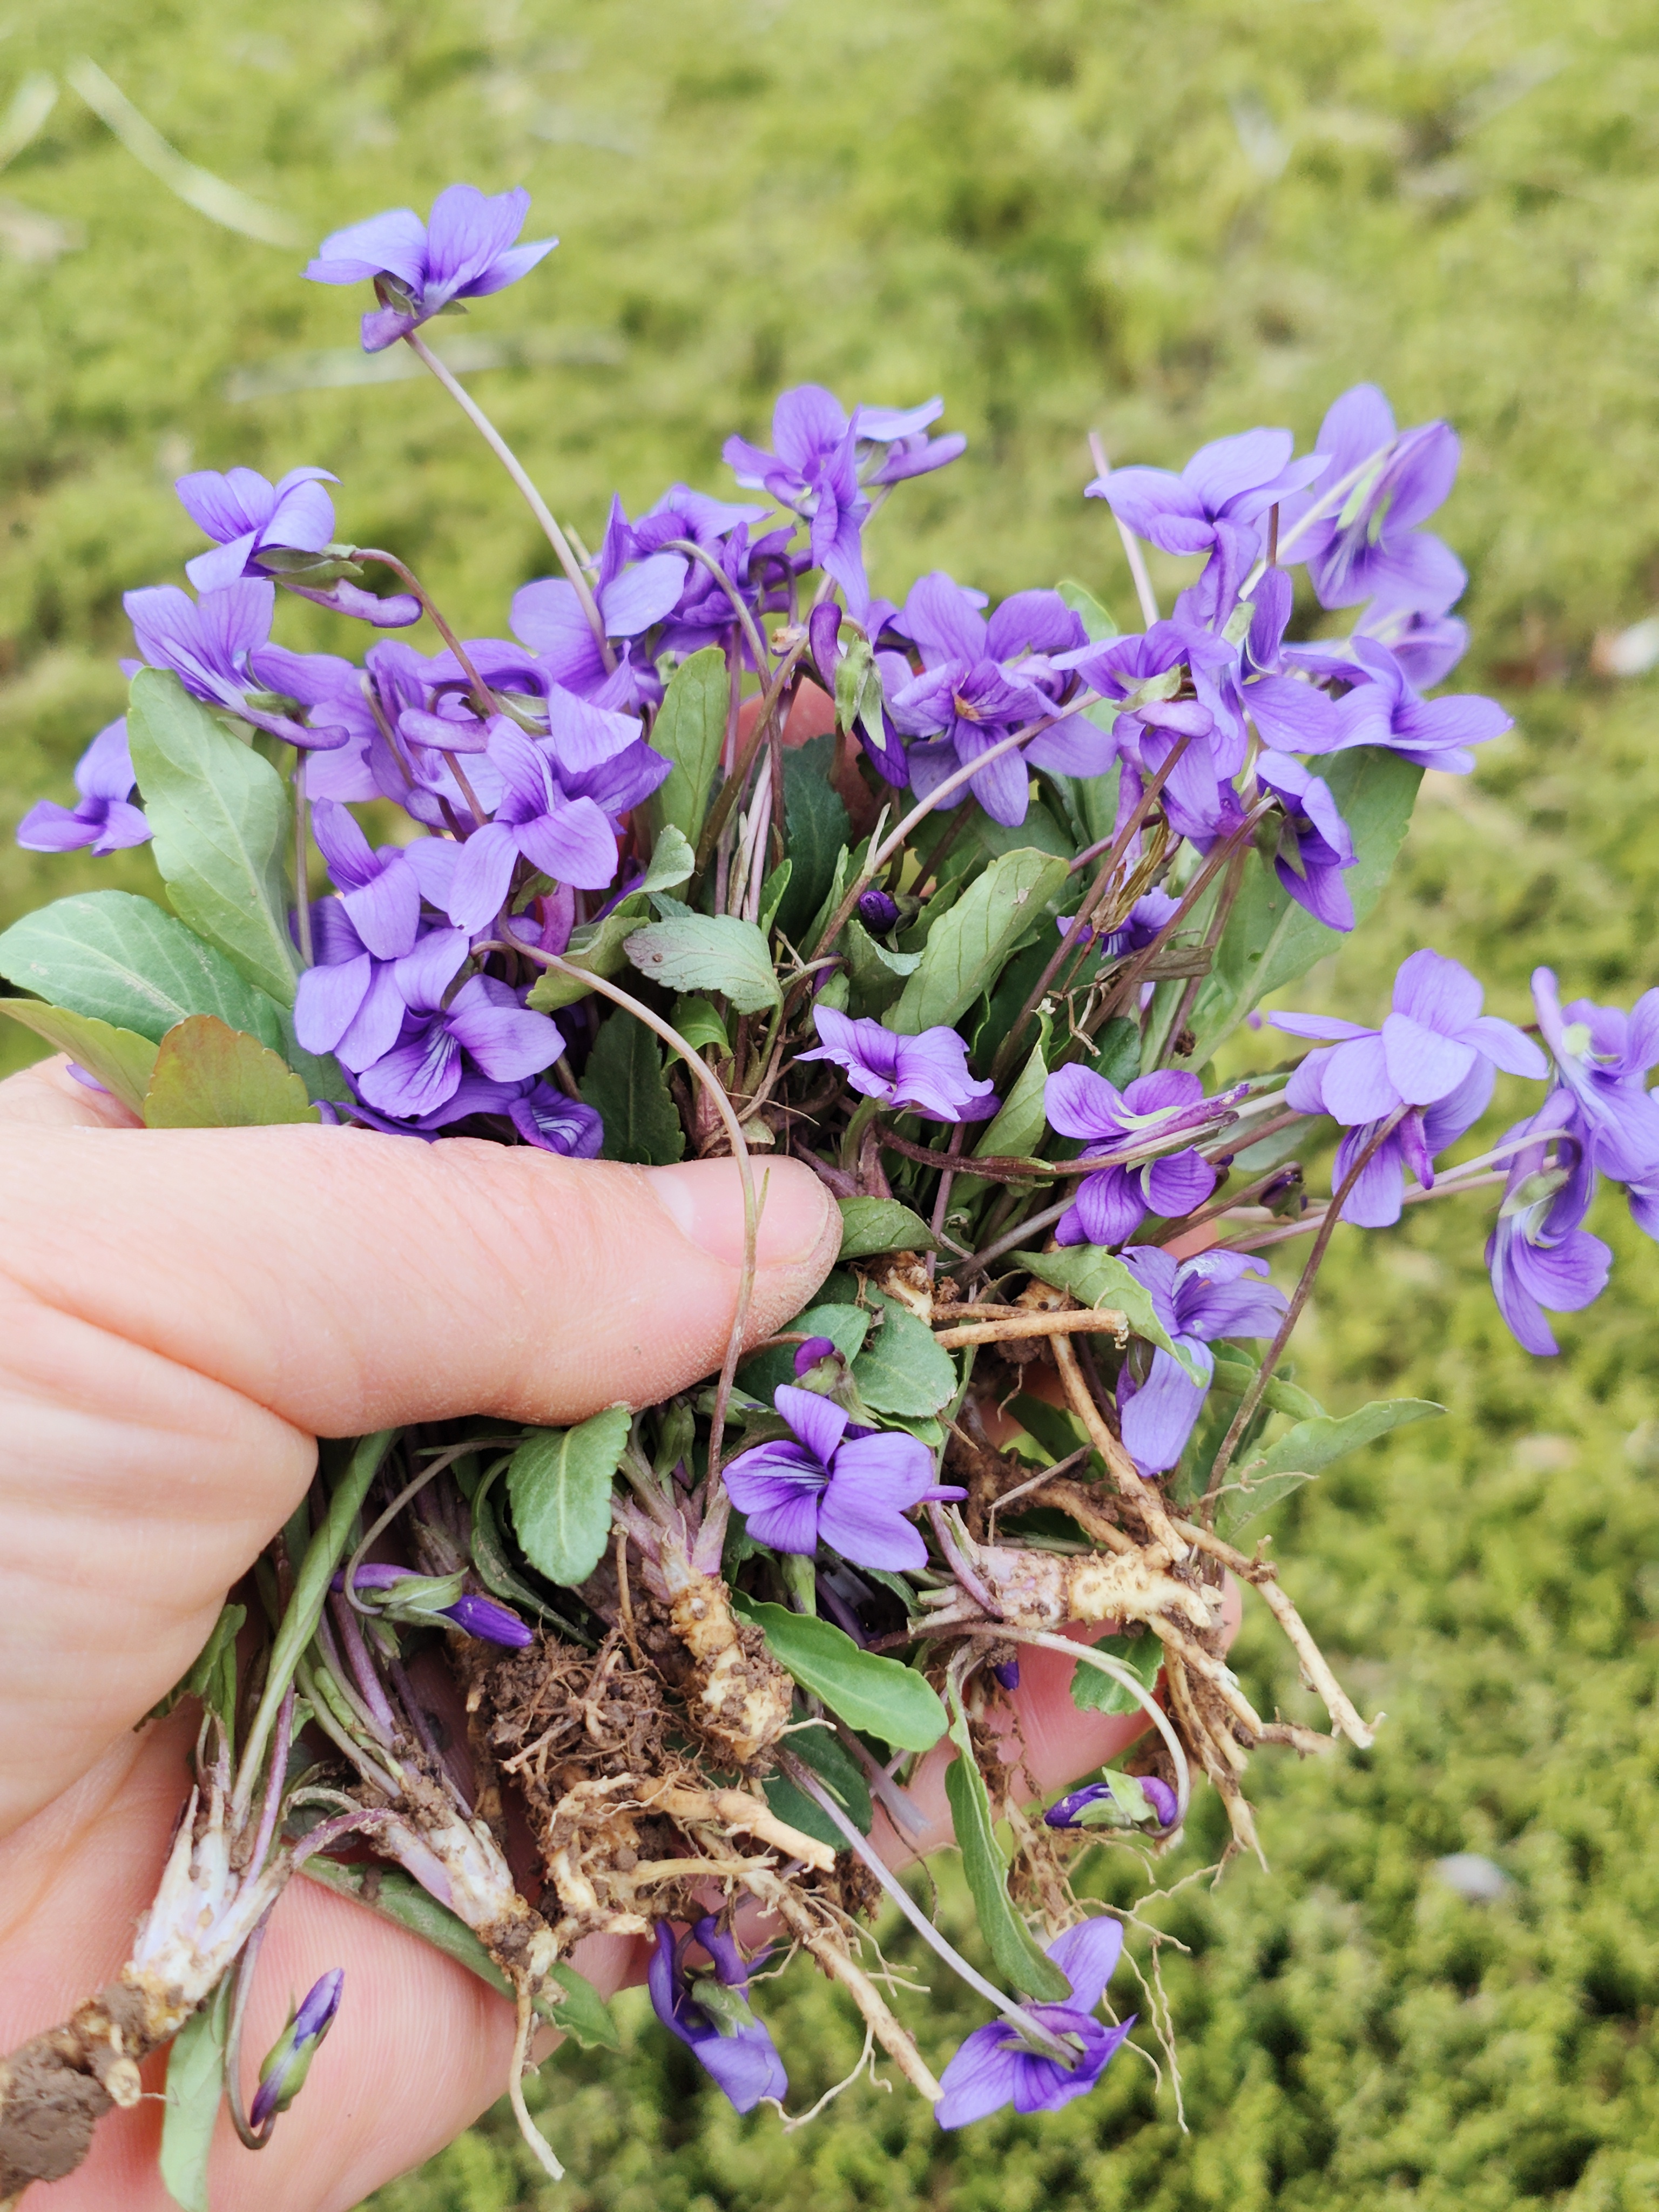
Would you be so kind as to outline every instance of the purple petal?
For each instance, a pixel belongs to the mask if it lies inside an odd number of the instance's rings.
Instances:
[[[1196,1151],[1189,1149],[1154,1162],[1143,1176],[1142,1187],[1152,1210],[1166,1219],[1178,1219],[1201,1205],[1215,1188],[1216,1171]]]
[[[1145,466],[1113,471],[1104,481],[1103,494],[1115,516],[1136,534],[1164,550],[1180,555],[1206,552],[1213,542],[1213,531],[1202,494],[1170,472]]]
[[[774,1407],[826,1471],[847,1431],[849,1417],[846,1411],[824,1395],[785,1383],[775,1389]]]
[[[635,637],[672,612],[684,587],[689,564],[683,556],[659,554],[623,570],[601,593],[600,606],[607,634],[613,637]]]
[[[953,659],[975,660],[987,653],[988,625],[979,611],[984,595],[969,592],[942,571],[932,571],[913,584],[896,625],[921,647],[927,665]]]
[[[1084,2013],[1094,2012],[1122,1952],[1122,1929],[1117,1920],[1100,1915],[1085,1920],[1062,1933],[1047,1946],[1047,1954],[1072,1984],[1072,2002]]]
[[[450,919],[460,929],[474,933],[493,923],[507,897],[520,848],[516,834],[500,823],[491,823],[473,832],[459,849],[445,905]]]
[[[1401,964],[1395,979],[1392,1001],[1395,1011],[1446,1036],[1456,1036],[1481,1013],[1483,994],[1480,985],[1460,963],[1426,948],[1412,955]]]
[[[604,889],[611,883],[617,867],[617,840],[603,810],[591,799],[584,797],[553,805],[545,814],[520,824],[516,832],[517,846],[532,865],[556,880],[585,889]]]
[[[1507,1073],[1535,1080],[1542,1080],[1548,1073],[1548,1064],[1536,1043],[1513,1024],[1497,1017],[1481,1015],[1465,1028],[1462,1036],[1494,1065]]]
[[[449,1005],[447,1019],[449,1030],[486,1076],[495,1081],[514,1081],[538,1073],[554,1063],[563,1051],[563,1039],[556,1024],[547,1016],[520,1006],[508,987],[490,977],[474,976],[463,985]]]
[[[443,994],[471,952],[467,934],[459,929],[432,930],[411,951],[396,962],[392,972],[398,991],[411,1011],[435,1012],[441,1004]]]
[[[1201,1385],[1194,1382],[1174,1357],[1161,1349],[1155,1351],[1146,1381],[1125,1401],[1123,1385],[1128,1378],[1127,1369],[1119,1382],[1121,1441],[1144,1474],[1164,1471],[1178,1463],[1206,1395],[1212,1357],[1207,1346],[1188,1340],[1187,1346],[1206,1372],[1206,1382]]]
[[[342,902],[368,951],[381,959],[394,960],[409,952],[415,945],[420,922],[421,890],[415,872],[399,854],[388,860],[360,888],[343,891]]]
[[[44,852],[67,852],[91,846],[100,835],[102,824],[50,800],[40,800],[29,809],[17,827],[15,842],[25,849]]]
[[[1475,1056],[1474,1046],[1397,1011],[1386,1017],[1382,1028],[1382,1042],[1388,1077],[1402,1101],[1423,1106],[1446,1096],[1467,1077]],[[1325,1086],[1328,1101],[1332,1094],[1329,1078]]]
[[[1365,1035],[1334,1047],[1324,1058],[1319,1076],[1324,1109],[1340,1123],[1350,1126],[1382,1118],[1401,1101],[1390,1075],[1381,1035]]]
[[[442,1021],[435,1017],[425,1021],[416,1035],[360,1073],[357,1085],[368,1103],[392,1115],[407,1118],[431,1112],[444,1105],[453,1095],[461,1079],[461,1047],[450,1036]]]
[[[799,471],[808,471],[823,453],[839,446],[847,434],[849,420],[837,399],[823,386],[806,384],[782,393],[776,403],[773,418],[773,437],[776,455]]]
[[[1400,1219],[1405,1188],[1401,1130],[1397,1130],[1384,1141],[1364,1167],[1343,1205],[1341,1218],[1352,1225],[1368,1228],[1390,1227]],[[1365,1125],[1347,1133],[1339,1146],[1332,1172],[1333,1192],[1343,1184],[1355,1161],[1375,1133],[1375,1125]]]
[[[957,2128],[984,2118],[1013,2100],[1023,2051],[1018,2045],[1010,2048],[1010,2031],[999,2021],[975,2030],[965,2039],[939,2077],[944,2094],[934,2107],[935,2119],[942,2128]]]
[[[1060,1134],[1088,1141],[1106,1142],[1121,1139],[1126,1131],[1126,1101],[1111,1084],[1094,1072],[1069,1064],[1049,1075],[1045,1082],[1044,1114],[1051,1127]]]
[[[426,227],[410,209],[387,211],[327,235],[304,275],[312,281],[342,285],[366,280],[383,271],[398,276],[410,290],[418,290],[424,278],[426,262]]]
[[[1123,1243],[1146,1218],[1147,1205],[1138,1175],[1127,1168],[1115,1167],[1082,1179],[1076,1189],[1073,1206],[1060,1224],[1060,1243],[1080,1241],[1107,1246]]]

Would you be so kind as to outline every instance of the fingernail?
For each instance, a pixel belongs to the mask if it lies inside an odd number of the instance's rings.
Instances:
[[[741,1267],[745,1246],[742,1179],[736,1161],[727,1158],[683,1164],[647,1170],[651,1189],[686,1239],[727,1265]],[[831,1232],[835,1204],[825,1187],[801,1164],[787,1160],[754,1163],[757,1197],[762,1200],[757,1232],[757,1263],[763,1269],[799,1265],[818,1255]]]

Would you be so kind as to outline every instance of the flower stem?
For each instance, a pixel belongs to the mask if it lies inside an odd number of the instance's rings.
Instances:
[[[414,331],[404,335],[404,341],[470,418],[499,459],[542,528],[574,589],[596,641],[607,673],[613,672],[616,665],[599,608],[587,579],[567,538],[532,481],[495,427],[446,365],[431,350]]]

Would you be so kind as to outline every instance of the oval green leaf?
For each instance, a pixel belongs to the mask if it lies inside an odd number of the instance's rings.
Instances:
[[[514,1455],[507,1477],[514,1526],[520,1546],[531,1564],[556,1585],[574,1588],[587,1579],[605,1553],[610,1539],[611,1484],[629,1438],[631,1416],[626,1405],[609,1407],[574,1428],[531,1431]]]
[[[736,1596],[733,1602],[739,1613],[761,1628],[772,1655],[801,1686],[815,1695],[850,1727],[878,1735],[896,1750],[927,1750],[945,1732],[946,1715],[939,1697],[921,1674],[892,1659],[864,1650],[832,1623],[776,1605]]]

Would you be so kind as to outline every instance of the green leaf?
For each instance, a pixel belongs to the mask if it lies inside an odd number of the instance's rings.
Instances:
[[[592,1574],[610,1542],[611,1483],[628,1442],[631,1417],[626,1405],[607,1408],[572,1429],[530,1431],[514,1455],[507,1479],[519,1542],[530,1563],[556,1585],[576,1588]]]
[[[653,1034],[631,1015],[619,1010],[602,1024],[579,1085],[583,1100],[600,1113],[605,1127],[602,1158],[652,1165],[670,1164],[684,1156],[684,1133],[664,1077],[661,1049]]]
[[[562,958],[586,974],[609,978],[619,973],[626,964],[625,941],[629,934],[652,915],[651,897],[640,890],[627,895],[602,921],[584,926],[574,931]],[[591,986],[574,976],[544,969],[532,990],[527,1003],[533,1011],[555,1012],[590,994]]]
[[[503,1996],[512,1996],[512,1985],[474,1932],[402,1869],[377,1862],[343,1864],[319,1854],[304,1861],[301,1871],[319,1886],[350,1899],[445,1954]],[[610,2010],[594,1986],[569,1965],[557,1961],[550,1971],[558,1988],[544,1990],[536,2004],[537,2013],[587,2047],[620,2051],[620,2038]]]
[[[492,1594],[507,1602],[527,1609],[573,1642],[590,1644],[591,1640],[552,1607],[514,1571],[490,1497],[495,1480],[493,1474],[481,1483],[471,1501],[470,1552],[476,1569]]]
[[[1094,1039],[1094,1050],[1086,1065],[1121,1090],[1140,1073],[1141,1040],[1138,1024],[1126,1017],[1117,1017],[1108,1022]]]
[[[726,915],[709,916],[694,914],[649,925],[628,937],[625,947],[629,959],[642,974],[675,991],[716,991],[723,994],[738,1012],[752,1012],[779,1003],[780,991],[765,939],[755,924]]]
[[[832,1623],[733,1593],[734,1607],[762,1630],[772,1656],[794,1680],[854,1729],[875,1735],[896,1750],[923,1751],[930,1747],[945,1732],[946,1715],[938,1696],[920,1674],[890,1658],[863,1650]]]
[[[784,752],[783,775],[785,811],[791,872],[788,886],[775,916],[775,927],[798,948],[823,908],[836,872],[837,856],[850,842],[850,823],[846,806],[830,781],[836,740],[828,734]]]
[[[732,1048],[725,1022],[709,1000],[696,995],[678,999],[671,1016],[672,1024],[696,1050],[713,1048],[720,1058],[730,1058]],[[679,1059],[678,1054],[670,1054],[671,1060]]]
[[[1261,1402],[1271,1410],[1284,1413],[1300,1421],[1325,1419],[1325,1410],[1319,1402],[1291,1382],[1276,1376],[1268,1381]],[[1254,1362],[1236,1353],[1230,1356],[1223,1350],[1216,1353],[1212,1390],[1241,1399],[1255,1381],[1259,1369]]]
[[[855,915],[846,923],[839,945],[848,963],[849,1006],[855,1018],[880,1016],[902,992],[907,980],[918,968],[923,957],[921,951],[906,953],[890,951],[872,937]]]
[[[924,1251],[932,1249],[935,1242],[928,1224],[908,1207],[897,1201],[872,1197],[855,1197],[837,1201],[843,1224],[838,1259],[843,1261],[902,1249]]]
[[[650,741],[653,749],[671,762],[671,773],[650,800],[652,818],[659,833],[672,825],[695,847],[707,815],[714,775],[725,741],[730,701],[730,679],[724,653],[711,646],[691,654],[672,675],[653,726]]]
[[[974,1753],[964,1713],[953,1699],[949,1731],[958,1753],[945,1771],[945,1785],[968,1886],[975,1905],[979,1926],[996,1969],[1018,1993],[1042,2002],[1061,2002],[1072,1994],[1068,1978],[1039,1947],[1008,1898],[1005,1863],[996,1842],[988,1794]]]
[[[1243,886],[1220,941],[1211,973],[1200,987],[1188,1020],[1196,1038],[1189,1064],[1200,1066],[1247,1012],[1273,991],[1295,980],[1349,939],[1315,920],[1291,898],[1271,865],[1253,850],[1247,861]],[[1370,915],[1390,872],[1407,829],[1421,777],[1421,768],[1383,748],[1362,747],[1335,754],[1322,763],[1322,771],[1352,836],[1358,862],[1343,875],[1359,924]]]
[[[1444,1414],[1445,1408],[1433,1402],[1404,1399],[1371,1402],[1346,1417],[1322,1416],[1300,1422],[1250,1463],[1231,1472],[1228,1481],[1240,1486],[1224,1488],[1217,1510],[1218,1532],[1231,1534],[1335,1460],[1400,1426]]]
[[[18,987],[73,1012],[124,1029],[159,1045],[167,1030],[191,1014],[211,1014],[280,1052],[284,1040],[280,1012],[274,1001],[247,982],[226,956],[152,901],[121,890],[72,895],[25,916],[0,936],[0,973]]]
[[[769,938],[793,874],[793,862],[787,856],[766,878],[763,884],[758,913],[758,926],[763,937]]]
[[[1052,1463],[1070,1457],[1081,1445],[1090,1441],[1072,1413],[1023,1391],[1013,1399],[1007,1410],[1027,1434],[1048,1454]]]
[[[931,929],[920,966],[887,1018],[888,1026],[901,1034],[917,1034],[933,1026],[954,1024],[980,994],[992,989],[1004,964],[1020,941],[1046,921],[1048,902],[1064,888],[1068,873],[1065,859],[1023,847],[997,859]]]
[[[0,996],[0,1012],[29,1030],[83,1066],[132,1112],[142,1115],[143,1097],[156,1056],[157,1046],[135,1032],[33,999]]]
[[[884,1319],[853,1364],[853,1378],[866,1405],[873,1411],[902,1417],[932,1416],[950,1402],[958,1387],[956,1369],[951,1356],[936,1344],[930,1328],[904,1306],[878,1292],[869,1293],[884,1312]]]
[[[1078,1710],[1118,1713],[1139,1712],[1145,1709],[1127,1688],[1101,1669],[1082,1662],[1075,1667],[1070,1687],[1073,1704]],[[1091,1648],[1127,1667],[1151,1693],[1162,1665],[1162,1644],[1155,1634],[1145,1632],[1133,1636],[1115,1635],[1101,1638]]]
[[[1055,1287],[1067,1291],[1084,1305],[1122,1310],[1133,1334],[1172,1354],[1194,1382],[1202,1383],[1207,1379],[1191,1355],[1172,1340],[1155,1315],[1150,1295],[1121,1259],[1097,1247],[1078,1246],[1048,1253],[1017,1252],[1010,1262]]]
[[[863,1771],[835,1736],[821,1727],[803,1729],[789,1737],[790,1750],[817,1775],[861,1833],[868,1835],[874,1818],[870,1790]],[[776,1815],[839,1852],[848,1848],[846,1837],[820,1807],[785,1776],[775,1773],[766,1778],[763,1786],[769,1806]]]
[[[1025,1157],[1031,1154],[1047,1128],[1043,1102],[1048,1073],[1041,1042],[1033,1049],[1012,1089],[973,1152],[975,1158]]]
[[[168,2056],[160,2160],[161,2178],[168,2193],[185,2212],[209,2212],[208,2163],[224,2084],[231,1977],[227,1973],[210,1999],[188,2019],[173,2039]]]
[[[1090,643],[1108,640],[1120,634],[1111,615],[1086,586],[1075,580],[1066,579],[1057,586],[1058,594],[1065,605],[1080,617]]]
[[[788,1325],[807,1335],[827,1336],[849,1362],[858,1354],[868,1332],[872,1316],[864,1309],[852,1304],[823,1303],[806,1310]],[[793,1345],[774,1347],[752,1357],[738,1371],[738,1386],[754,1398],[769,1406],[779,1384],[793,1384],[795,1379],[793,1359],[796,1348]]]
[[[167,1032],[158,1049],[142,1111],[147,1127],[153,1128],[227,1127],[321,1122],[319,1112],[307,1098],[304,1083],[279,1057],[254,1038],[209,1015],[191,1016]]]
[[[1025,817],[1020,824],[1003,824],[983,814],[973,825],[973,841],[984,853],[997,858],[1018,849],[1035,849],[1063,859],[1068,865],[1077,848],[1075,842],[1042,800],[1031,799]]]
[[[235,737],[170,673],[146,668],[132,678],[127,728],[132,761],[154,836],[152,848],[174,910],[196,933],[224,952],[242,975],[283,1006],[294,1003],[297,961],[286,927],[285,856],[292,810],[283,779],[264,758]]]
[[[638,889],[647,894],[672,890],[689,880],[695,870],[695,853],[691,843],[676,825],[669,822],[658,831],[645,876]]]

